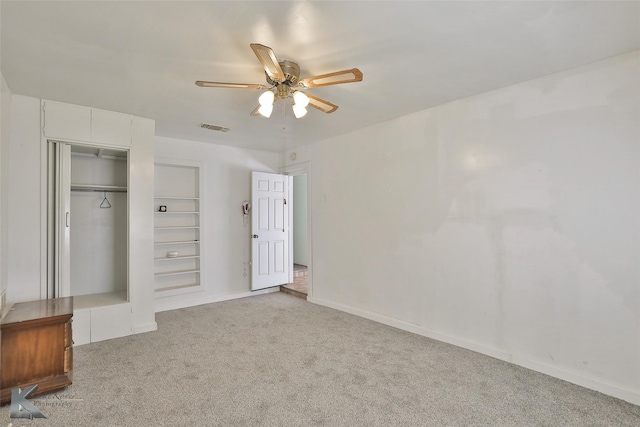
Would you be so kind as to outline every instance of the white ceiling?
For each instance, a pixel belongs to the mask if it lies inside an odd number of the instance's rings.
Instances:
[[[132,2],[4,1],[0,3],[1,33],[1,69],[10,89],[15,93],[129,113],[156,119],[156,135],[274,151],[292,147],[309,143],[443,103],[571,68],[640,48],[640,2],[559,2],[349,1],[286,1]],[[307,116],[296,121],[289,107],[282,111],[279,100],[270,119],[248,115],[257,104],[258,91],[246,89],[198,88],[193,82],[200,80],[265,84],[264,72],[248,44],[255,42],[270,46],[279,58],[298,61],[303,77],[357,67],[365,74],[362,82],[312,89],[308,91],[341,107],[330,115],[311,108]],[[228,133],[212,132],[198,127],[203,122],[232,128]]]

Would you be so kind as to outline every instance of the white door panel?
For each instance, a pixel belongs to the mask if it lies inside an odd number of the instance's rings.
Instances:
[[[292,177],[284,175],[256,172],[252,173],[252,203],[254,207],[252,214],[252,271],[251,290],[257,290],[289,283],[292,269],[289,260],[289,245],[290,223],[289,218],[290,190],[292,186]]]

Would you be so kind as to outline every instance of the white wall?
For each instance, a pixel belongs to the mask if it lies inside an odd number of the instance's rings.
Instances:
[[[7,249],[8,215],[7,211],[8,207],[8,185],[9,163],[10,131],[11,109],[11,93],[2,74],[0,72],[0,174],[0,301],[4,301],[4,297],[6,297],[7,283]],[[0,305],[0,311],[4,308]]]
[[[251,171],[275,172],[282,154],[263,151],[251,150],[163,137],[156,137],[155,154],[158,158],[168,158],[200,162],[204,171],[204,177],[201,186],[201,222],[202,226],[201,247],[204,256],[200,263],[202,285],[206,290],[156,299],[156,312],[250,295],[250,268],[248,264],[250,257],[250,223],[244,226],[241,207],[242,201],[251,199]]]
[[[154,296],[153,281],[153,216],[154,197],[152,189],[154,181],[154,150],[155,120],[139,117],[133,117],[132,147],[129,153],[128,203],[130,212],[129,221],[129,295],[133,310],[133,333],[139,333],[157,330],[153,303]]]
[[[293,176],[293,237],[294,263],[307,266],[309,265],[308,219],[307,178],[306,174]]]
[[[12,303],[37,300],[47,297],[41,294],[41,258],[41,209],[47,209],[41,206],[41,174],[41,170],[40,99],[13,94],[11,108],[11,134],[8,193],[8,281],[7,300]]]
[[[443,105],[296,150],[299,161],[311,161],[314,173],[310,182],[313,219],[313,302],[324,304],[507,360],[640,404],[640,51]]]

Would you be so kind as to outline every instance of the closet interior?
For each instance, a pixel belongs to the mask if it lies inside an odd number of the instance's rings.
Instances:
[[[73,295],[75,308],[80,309],[120,303],[128,301],[128,202],[127,191],[128,151],[94,146],[54,142],[51,148],[55,158],[54,165],[55,177],[52,192],[56,202],[53,229],[57,231],[54,242],[53,295],[57,297]]]

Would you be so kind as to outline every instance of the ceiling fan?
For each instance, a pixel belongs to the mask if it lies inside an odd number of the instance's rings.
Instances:
[[[250,114],[270,117],[274,102],[279,99],[285,99],[291,97],[293,101],[292,107],[296,118],[304,117],[308,105],[326,113],[331,113],[337,110],[338,106],[315,96],[306,94],[302,91],[310,88],[361,81],[363,77],[362,72],[356,68],[299,79],[300,69],[298,64],[290,60],[279,60],[271,48],[257,43],[249,44],[264,68],[268,85],[256,84],[232,83],[201,81],[196,81],[195,84],[202,87],[239,88],[267,90],[259,96],[259,104]]]

